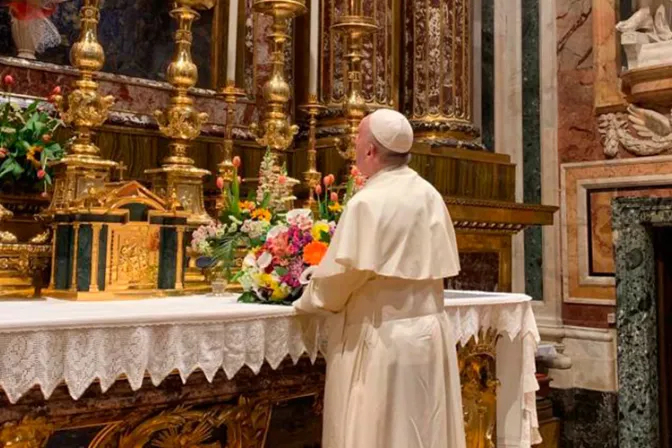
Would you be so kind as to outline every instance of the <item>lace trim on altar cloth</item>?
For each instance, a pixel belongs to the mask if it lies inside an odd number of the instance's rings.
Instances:
[[[103,392],[107,391],[121,375],[125,375],[133,390],[140,390],[146,373],[156,387],[173,371],[178,371],[184,383],[194,371],[201,369],[210,382],[221,368],[230,380],[244,365],[257,374],[265,361],[275,370],[288,355],[295,363],[306,353],[314,363],[326,340],[325,322],[319,318],[291,315],[266,317],[262,314],[257,319],[227,320],[133,325],[126,323],[116,326],[19,330],[0,332],[0,385],[12,404],[34,386],[39,386],[45,398],[49,398],[57,386],[65,382],[73,399],[77,400],[93,382],[99,381]],[[521,447],[526,448],[541,441],[538,430],[535,394],[539,387],[535,375],[535,357],[539,336],[530,302],[473,306],[455,306],[448,303],[446,310],[456,340],[464,344],[473,336],[478,337],[479,329],[494,328],[512,340],[521,338],[523,384]]]

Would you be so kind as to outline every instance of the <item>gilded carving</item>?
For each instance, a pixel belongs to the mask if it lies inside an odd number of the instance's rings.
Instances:
[[[139,448],[146,447],[169,448],[260,448],[264,446],[270,418],[271,402],[266,399],[251,399],[241,396],[235,404],[220,404],[201,409],[180,406],[174,409],[164,411],[156,415],[135,416],[118,425],[112,426],[100,433],[90,445],[91,448]],[[221,428],[226,428],[226,446],[222,445],[214,433]]]
[[[458,346],[458,359],[461,383],[467,448],[495,448],[494,436],[496,421],[496,396],[499,383],[496,377],[495,367],[496,345],[499,336],[497,330],[493,329],[479,330],[478,339],[472,337],[465,346]]]
[[[53,431],[53,426],[47,423],[46,418],[34,418],[27,417],[19,422],[9,422],[0,427],[0,448],[41,448],[46,445],[48,439]]]
[[[112,229],[112,239],[113,245],[112,260],[110,268],[110,288],[134,289],[141,288],[153,289],[157,287],[159,255],[160,228],[145,225],[128,224]]]

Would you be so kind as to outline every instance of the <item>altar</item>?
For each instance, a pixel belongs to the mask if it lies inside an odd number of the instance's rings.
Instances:
[[[73,302],[58,300],[0,302],[0,446],[63,447],[225,446],[230,447],[294,447],[319,446],[321,396],[324,378],[324,361],[319,353],[327,323],[323,319],[298,315],[291,307],[235,303],[235,297],[186,296],[174,298],[111,302]],[[539,337],[529,297],[517,294],[445,291],[445,305],[458,347],[468,447],[488,446],[495,436],[498,447],[529,447],[537,441],[535,354]],[[283,412],[289,402],[293,410]]]

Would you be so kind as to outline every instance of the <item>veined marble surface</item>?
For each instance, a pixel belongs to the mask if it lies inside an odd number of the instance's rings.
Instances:
[[[650,226],[672,223],[672,198],[618,198],[613,201],[613,222],[616,268],[619,396],[619,446],[623,448],[658,447],[660,443],[659,437],[659,390],[657,310],[654,248]]]

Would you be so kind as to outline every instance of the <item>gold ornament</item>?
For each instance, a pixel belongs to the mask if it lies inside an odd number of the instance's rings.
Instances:
[[[61,213],[70,213],[75,200],[91,187],[102,187],[109,179],[111,170],[117,166],[116,162],[101,159],[99,149],[92,141],[93,129],[103,124],[108,117],[110,107],[115,103],[112,96],[101,96],[98,91],[98,83],[93,79],[94,73],[102,69],[105,58],[103,49],[97,39],[98,24],[100,15],[99,0],[85,0],[80,10],[81,28],[79,39],[71,48],[70,59],[73,66],[79,70],[80,78],[75,83],[75,90],[70,93],[66,105],[63,97],[59,95],[53,96],[54,103],[65,123],[74,127],[74,140],[67,149],[67,154],[60,160],[50,165],[55,169],[55,184],[51,204],[44,214],[50,216]]]
[[[497,329],[479,330],[478,343],[473,336],[466,345],[458,347],[458,360],[462,393],[467,448],[495,448],[496,402],[498,380],[496,379],[495,368],[496,345],[499,337]]]
[[[155,192],[167,201],[170,209],[177,210],[181,206],[189,215],[188,222],[194,226],[209,222],[210,218],[205,210],[202,178],[211,173],[207,170],[196,168],[193,160],[188,155],[191,141],[200,135],[202,127],[208,120],[208,114],[197,110],[193,105],[194,101],[188,94],[188,90],[196,85],[198,78],[198,69],[192,60],[191,49],[193,39],[192,28],[193,23],[199,16],[195,9],[210,9],[214,3],[210,1],[189,1],[178,1],[170,14],[177,22],[177,29],[174,35],[175,45],[174,57],[167,69],[167,79],[174,89],[168,109],[163,111],[157,110],[154,114],[161,132],[172,141],[169,145],[170,153],[162,162],[162,167],[145,171],[151,177]]]
[[[332,26],[334,30],[342,32],[346,36],[348,48],[346,54],[348,61],[347,94],[344,106],[344,112],[347,124],[347,135],[338,147],[340,153],[348,163],[348,174],[355,160],[355,142],[358,132],[359,124],[367,112],[367,105],[362,93],[362,79],[363,37],[367,34],[375,32],[378,28],[373,18],[363,15],[361,0],[350,0],[349,5],[349,14],[339,17]]]
[[[294,137],[298,132],[298,126],[290,123],[290,119],[285,110],[291,95],[291,89],[284,76],[285,64],[285,46],[289,38],[287,21],[306,12],[305,0],[255,0],[253,4],[253,10],[258,13],[269,15],[273,18],[272,30],[270,34],[272,74],[263,87],[263,95],[267,106],[260,129],[255,123],[250,128],[251,132],[257,135],[257,142],[262,146],[278,152],[285,151],[292,145]]]
[[[47,423],[45,418],[40,418],[34,419],[27,417],[17,423],[13,422],[7,423],[0,427],[0,448],[41,448],[45,445],[53,430],[53,426]]]

